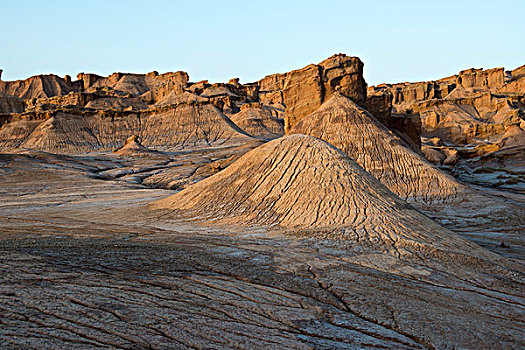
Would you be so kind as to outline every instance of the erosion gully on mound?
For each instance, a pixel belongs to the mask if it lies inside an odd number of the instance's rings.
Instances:
[[[365,348],[422,349],[473,348],[524,348],[524,207],[521,147],[524,103],[523,69],[470,70],[435,82],[393,84],[367,88],[360,59],[340,54],[288,73],[270,75],[255,83],[241,84],[237,78],[226,83],[190,82],[186,72],[136,74],[116,73],[108,77],[82,73],[74,80],[46,74],[15,82],[0,82],[0,349],[103,349],[232,348],[348,349]]]

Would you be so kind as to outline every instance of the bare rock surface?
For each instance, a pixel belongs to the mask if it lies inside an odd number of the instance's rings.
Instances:
[[[277,230],[258,227],[203,226],[180,217],[168,218],[146,210],[147,203],[170,196],[174,191],[148,189],[123,182],[105,181],[87,176],[94,171],[112,166],[118,160],[99,156],[64,156],[41,153],[0,156],[2,177],[0,213],[0,309],[0,345],[7,348],[294,348],[300,349],[363,348],[430,349],[443,348],[523,348],[523,318],[524,312],[523,269],[501,257],[488,266],[484,261],[493,255],[472,245],[473,252],[460,259],[453,251],[432,255],[390,254],[380,247],[349,240],[324,240],[284,236]]]
[[[45,74],[13,82],[0,81],[0,349],[147,349],[192,348],[379,349],[524,348],[525,308],[525,224],[523,119],[525,68],[482,70],[473,69],[435,82],[388,84],[367,88],[361,60],[339,53],[321,62],[291,72],[270,75],[253,83],[192,81],[186,72],[115,73],[106,77],[82,72],[74,79]],[[282,138],[284,123],[290,131],[316,136],[293,135]]]
[[[269,225],[277,225],[285,227],[322,228],[339,230],[340,225],[348,225],[351,229],[340,238],[359,238],[355,230],[360,230],[368,240],[372,234],[366,231],[372,227],[387,228],[383,231],[386,236],[388,231],[395,232],[397,227],[406,227],[401,221],[412,222],[417,221],[417,213],[382,185],[355,162],[342,152],[326,142],[310,136],[300,135],[292,135],[269,142],[247,153],[224,171],[204,180],[165,200],[156,203],[154,207],[180,211],[218,222]],[[418,230],[423,230],[424,223]],[[429,220],[426,225],[432,226]]]
[[[4,114],[15,113],[20,113],[24,111],[25,109],[25,105],[24,101],[15,96],[6,94],[1,92],[0,93],[0,113],[6,113]]]
[[[310,65],[302,69],[287,73],[284,81],[283,92],[283,102],[287,109],[285,120],[285,131],[287,132],[303,118],[317,109],[322,103],[330,98],[336,91],[352,99],[357,103],[363,103],[366,99],[366,83],[363,78],[363,63],[356,57],[349,57],[343,54],[335,55],[316,65]]]
[[[269,142],[247,153],[225,170],[197,183],[170,197],[154,203],[151,208],[164,211],[161,217],[184,217],[209,224],[275,227],[294,235],[342,240],[356,241],[365,246],[372,245],[398,257],[415,255],[425,257],[452,254],[463,264],[467,264],[468,256],[487,261],[487,266],[498,265],[499,257],[457,236],[436,224],[397,197],[341,151],[320,139],[303,135],[292,135]]]
[[[0,80],[0,92],[18,97],[22,99],[47,98],[57,96],[65,95],[75,90],[75,87],[71,83],[71,78],[67,76],[62,78],[53,74],[47,75],[37,75],[24,80],[10,81],[6,81]]]
[[[410,202],[419,209],[446,227],[464,232],[470,232],[478,243],[485,245],[496,246],[504,241],[521,251],[525,245],[525,241],[520,233],[525,229],[525,220],[522,214],[524,202],[520,196],[516,199],[502,198],[501,193],[493,194],[467,186],[431,164],[424,158],[410,149],[394,134],[365,110],[359,107],[347,98],[339,95],[334,97],[309,116],[303,119],[289,132],[310,135],[321,138],[337,147],[354,159],[367,171],[396,194]]]
[[[160,152],[152,150],[142,145],[140,141],[138,136],[134,135],[126,139],[123,146],[114,150],[113,152],[121,156],[146,157],[150,157],[168,160],[170,159],[169,156]]]
[[[147,123],[147,117],[170,110],[185,109],[184,105],[196,106],[205,113],[213,106],[229,118],[236,114],[236,122],[250,134],[263,139],[271,139],[282,135],[281,118],[284,122],[284,129],[289,130],[301,119],[313,112],[336,92],[351,99],[362,107],[367,108],[385,125],[396,132],[417,152],[419,151],[419,124],[403,114],[392,115],[391,95],[373,94],[367,98],[367,85],[363,77],[363,64],[359,58],[336,54],[319,63],[286,73],[270,75],[256,82],[241,84],[238,79],[232,79],[227,83],[191,82],[187,73],[179,71],[160,74],[154,71],[147,74],[138,74],[117,72],[105,77],[89,73],[79,73],[73,82],[69,76],[63,78],[53,75],[41,75],[18,81],[0,81],[0,104],[0,150],[11,151],[22,148],[29,148],[58,153],[77,153],[117,147],[117,142],[134,134],[139,135],[147,146],[154,145],[138,130]],[[189,127],[185,120],[182,135],[187,129],[203,128],[201,120],[196,120],[197,125]],[[118,140],[107,141],[109,128],[113,130]],[[195,138],[202,142],[210,141],[197,130]],[[129,134],[122,130],[122,117],[127,117],[125,129],[130,129]],[[170,146],[178,146],[181,141],[176,138]],[[95,115],[102,115],[104,119],[91,118]],[[185,114],[195,113],[186,109]],[[62,128],[57,124],[68,123]]]

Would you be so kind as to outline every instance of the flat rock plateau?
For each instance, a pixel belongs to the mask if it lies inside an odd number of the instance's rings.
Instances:
[[[190,82],[187,72],[135,74],[118,72],[106,77],[81,72],[74,81],[69,76],[39,75],[22,81],[0,81],[0,349],[525,349],[525,68],[470,69],[437,81],[366,86],[361,59],[338,54],[319,63],[245,84],[234,78],[227,83]]]

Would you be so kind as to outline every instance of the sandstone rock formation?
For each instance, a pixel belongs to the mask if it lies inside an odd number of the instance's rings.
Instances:
[[[435,81],[414,83],[384,84],[369,88],[369,94],[393,94],[393,115],[400,114],[408,115],[421,120],[421,133],[425,142],[423,151],[429,160],[437,164],[450,167],[463,178],[485,185],[513,191],[525,191],[525,178],[519,175],[525,165],[520,155],[525,146],[525,68],[523,66],[507,72],[502,68],[485,70],[479,69],[470,69],[462,71],[456,75]],[[495,164],[507,163],[506,172]],[[493,174],[489,176],[480,173],[482,168]],[[428,142],[439,138],[440,144]]]
[[[104,111],[99,115],[114,116],[130,115],[130,125],[136,125],[136,118],[144,118],[167,108],[177,109],[180,104],[198,105],[205,109],[204,105],[213,106],[229,117],[234,117],[241,128],[257,137],[272,138],[283,135],[279,119],[284,120],[285,129],[290,129],[302,118],[314,111],[336,92],[342,94],[361,106],[370,110],[379,120],[405,140],[414,150],[419,151],[419,121],[404,114],[391,115],[391,96],[383,93],[374,93],[367,99],[367,86],[363,76],[363,63],[356,57],[337,54],[321,62],[288,73],[271,75],[253,83],[241,84],[238,79],[231,79],[228,83],[190,82],[187,72],[180,72],[160,74],[155,71],[147,74],[115,73],[107,77],[81,72],[73,82],[70,77],[61,78],[54,75],[35,76],[25,80],[10,82],[0,81],[0,120],[0,126],[5,125],[0,131],[3,138],[0,149],[11,150],[21,147],[33,147],[52,152],[76,152],[117,147],[103,138],[95,142],[85,128],[86,135],[80,137],[83,146],[75,145],[67,146],[68,135],[56,135],[51,138],[64,139],[65,144],[53,150],[53,144],[43,140],[36,140],[26,143],[23,139],[40,125],[35,138],[46,137],[41,131],[48,125],[54,125],[52,121],[44,125],[45,121],[53,116],[60,122],[63,114],[72,114],[77,123],[91,125],[94,110]],[[117,123],[111,126],[101,125],[93,132],[94,138],[105,129],[119,130],[121,126]],[[129,132],[117,131],[119,140],[140,132],[132,128]],[[67,128],[54,130],[58,132],[75,132]],[[176,146],[180,141],[170,142],[165,146]],[[152,144],[141,135],[146,145]],[[89,121],[80,121],[85,115]]]
[[[421,148],[421,121],[419,115],[409,114],[405,112],[395,113],[392,112],[392,103],[393,95],[387,90],[375,90],[373,87],[368,89],[367,99],[366,100],[362,107],[372,114],[374,117],[403,140],[411,149],[417,153],[419,153]]]
[[[52,74],[50,75],[37,75],[24,80],[10,81],[6,81],[0,80],[0,92],[6,94],[15,96],[22,99],[46,98],[65,95],[78,89],[78,84],[72,84],[70,79],[58,77],[58,76]]]
[[[350,57],[340,54],[335,55],[316,65],[311,65],[304,68],[287,73],[283,86],[283,103],[287,109],[285,120],[285,130],[288,131],[304,117],[317,109],[322,103],[330,98],[336,91],[352,99],[357,103],[363,103],[366,99],[366,83],[363,78],[363,63],[356,57]]]
[[[411,150],[397,137],[368,112],[340,94],[335,94],[330,100],[326,102],[315,112],[301,120],[294,128],[290,130],[290,134],[302,134],[311,135],[322,139],[342,150],[393,192],[405,199],[428,202],[445,200],[455,198],[464,187],[450,176],[436,169],[422,157]]]
[[[427,349],[468,348],[523,348],[525,232],[524,198],[518,190],[525,157],[521,125],[525,66],[510,72],[469,70],[449,79],[423,84],[398,84],[399,92],[388,85],[366,88],[359,59],[340,55],[289,73],[270,75],[256,82],[243,84],[236,78],[225,83],[191,82],[186,72],[136,74],[116,73],[107,77],[81,73],[76,80],[48,75],[0,85],[0,348],[77,348],[81,349],[224,348],[346,349],[363,348]],[[462,184],[425,161],[424,155],[466,182]],[[469,185],[488,178],[503,184],[494,189]],[[278,138],[284,131],[284,118],[290,133],[309,133]],[[466,157],[474,171],[464,171]]]
[[[387,91],[393,94],[393,107],[395,112],[406,112],[418,114],[421,118],[423,135],[427,137],[440,137],[443,141],[459,145],[464,145],[475,142],[479,139],[494,138],[504,133],[506,129],[515,125],[523,130],[525,123],[523,119],[524,111],[523,101],[525,97],[525,90],[518,87],[525,82],[524,77],[520,74],[522,66],[514,71],[506,72],[501,68],[487,70],[475,69],[465,70],[454,76],[441,79],[433,82],[405,83],[389,85],[385,84],[370,89],[376,92]]]
[[[145,99],[149,97],[154,100],[162,98],[172,91],[181,93],[188,83],[188,73],[180,71],[178,72],[161,74],[160,76],[156,71],[146,74],[115,73],[107,77],[103,77],[92,74],[87,74],[81,73],[77,76],[78,81],[82,82],[82,88],[87,91],[94,91],[98,88],[107,88],[137,97],[150,93],[151,96],[145,95]]]

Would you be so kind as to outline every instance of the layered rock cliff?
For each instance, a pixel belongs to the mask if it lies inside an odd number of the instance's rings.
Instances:
[[[525,65],[512,71],[505,71],[502,67],[488,70],[472,69],[462,71],[457,75],[430,82],[387,84],[383,84],[369,88],[369,93],[378,94],[391,94],[393,112],[419,115],[421,120],[422,134],[426,137],[438,137],[445,142],[464,145],[491,137],[495,141],[495,136],[502,136],[508,128],[512,126],[525,127],[524,117],[525,113]]]
[[[392,95],[392,116],[404,115],[421,122],[422,150],[428,160],[448,167],[463,179],[501,188],[521,191],[525,191],[525,179],[522,174],[525,164],[525,65],[507,72],[502,68],[465,70],[453,76],[430,82],[383,84],[369,88],[368,95]]]
[[[254,83],[241,84],[238,79],[231,79],[228,83],[190,82],[187,72],[179,72],[160,74],[153,72],[146,74],[115,73],[107,77],[81,72],[73,82],[69,76],[62,78],[55,75],[42,75],[16,81],[0,81],[0,119],[1,151],[28,147],[51,152],[84,152],[115,147],[120,142],[133,135],[139,135],[146,146],[179,146],[185,144],[184,137],[174,135],[184,134],[193,135],[205,144],[214,132],[193,133],[198,129],[215,123],[205,118],[201,120],[198,116],[211,114],[220,116],[225,128],[237,125],[235,132],[240,132],[239,137],[248,135],[265,139],[279,137],[305,117],[315,111],[336,92],[345,96],[377,116],[380,121],[403,137],[415,150],[419,150],[419,125],[408,118],[399,118],[392,115],[390,97],[383,94],[376,94],[367,99],[367,85],[363,77],[363,64],[359,58],[338,54],[319,63],[286,73],[270,75]],[[147,121],[171,114],[178,115],[177,123],[164,122],[151,124]],[[153,124],[166,129],[155,131]]]

